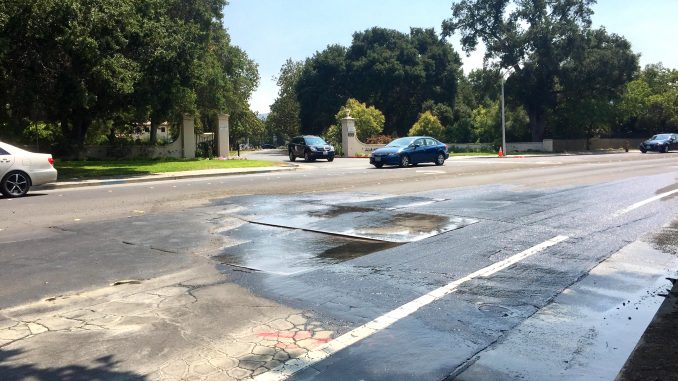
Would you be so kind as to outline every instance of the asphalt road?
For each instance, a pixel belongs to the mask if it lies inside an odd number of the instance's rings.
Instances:
[[[197,266],[206,258],[232,283],[278,305],[307,313],[333,333],[333,340],[292,360],[267,366],[260,379],[276,379],[293,371],[292,379],[438,380],[447,379],[613,379],[661,302],[664,277],[677,275],[676,242],[666,232],[678,215],[678,154],[624,154],[506,158],[463,158],[449,160],[444,166],[422,165],[416,167],[373,169],[364,158],[303,163],[293,172],[44,191],[22,199],[0,199],[0,208],[7,217],[0,224],[0,312],[52,297],[95,290],[124,279],[154,279]],[[259,156],[285,160],[280,153],[269,152]]]

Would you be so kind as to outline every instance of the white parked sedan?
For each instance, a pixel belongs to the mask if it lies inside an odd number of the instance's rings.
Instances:
[[[33,153],[5,143],[0,142],[0,192],[7,197],[20,197],[25,195],[31,186],[40,185],[56,181],[57,177],[57,170],[53,167],[54,160],[50,154]]]

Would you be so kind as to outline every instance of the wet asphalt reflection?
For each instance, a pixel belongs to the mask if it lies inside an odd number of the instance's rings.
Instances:
[[[342,203],[336,197],[303,199],[291,197],[243,197],[233,200],[225,206],[225,212],[247,221],[244,225],[223,232],[235,245],[224,248],[223,253],[216,258],[223,264],[280,275],[289,275],[353,259],[403,244],[428,238],[478,222],[474,219],[451,215],[417,212],[421,207],[428,206],[429,210],[444,199],[410,196],[377,198],[364,196],[345,198]],[[249,205],[245,209],[240,205]]]
[[[223,233],[237,243],[223,249],[222,262],[236,265],[220,267],[233,281],[261,295],[297,309],[311,310],[338,337],[410,302],[435,289],[561,234],[572,238],[489,277],[479,277],[464,283],[454,292],[386,328],[338,352],[289,378],[296,381],[311,379],[429,380],[454,379],[472,359],[538,312],[602,262],[655,227],[664,225],[671,209],[670,199],[617,218],[614,212],[655,193],[642,184],[668,185],[673,180],[655,176],[643,181],[548,189],[518,189],[508,186],[495,186],[434,190],[401,197],[382,197],[371,194],[339,194],[274,196],[247,196],[216,201],[223,213],[250,222]],[[576,333],[555,323],[548,314],[549,334],[542,340],[548,344],[553,337],[557,343],[588,340],[587,329]],[[573,314],[578,315],[583,311],[617,310],[605,303],[608,290],[597,296],[593,290],[591,297],[584,295],[583,306],[576,305]],[[574,352],[568,347],[555,355],[546,347],[554,371],[567,371]],[[669,253],[675,236],[675,224],[667,225],[652,243]],[[622,272],[617,278],[605,273],[611,280],[610,291],[631,292],[622,281],[630,277]],[[400,246],[356,250],[381,239]],[[583,366],[598,369],[599,363],[575,352]],[[604,379],[614,379],[615,366],[600,367]],[[595,316],[602,332],[610,323],[604,316]],[[638,319],[619,315],[622,324],[637,324]],[[235,268],[248,265],[264,270],[255,273]],[[524,352],[531,357],[529,346],[536,338],[520,338],[529,347]],[[493,374],[485,372],[475,379],[492,379]],[[599,350],[598,342],[585,346],[594,352]],[[357,239],[357,246],[342,246]],[[603,285],[602,280],[592,279],[592,284]],[[447,228],[455,229],[463,228],[443,235]],[[503,373],[493,379],[508,379]],[[514,358],[509,349],[506,359]]]
[[[319,266],[338,263],[399,245],[397,243],[368,241],[341,237],[299,230],[253,224],[246,224],[227,232],[231,237],[235,237],[246,242],[227,248],[224,253],[216,258],[220,263],[280,275],[291,275],[296,273],[313,269]]]

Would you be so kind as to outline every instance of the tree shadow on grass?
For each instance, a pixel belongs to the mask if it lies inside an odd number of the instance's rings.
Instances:
[[[82,381],[99,380],[103,381],[108,380],[123,381],[145,381],[147,377],[126,371],[118,371],[113,369],[119,364],[119,361],[115,361],[113,354],[96,359],[97,365],[90,367],[79,365],[71,365],[67,366],[50,368],[41,368],[34,364],[8,364],[8,360],[23,353],[21,350],[0,350],[0,380],[63,381]]]

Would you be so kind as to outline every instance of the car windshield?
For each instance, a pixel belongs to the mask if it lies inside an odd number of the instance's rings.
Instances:
[[[327,144],[322,138],[318,137],[306,137],[305,140],[307,145],[325,145]]]
[[[660,135],[655,135],[649,140],[667,140],[671,138],[671,135],[669,134],[658,134]]]
[[[405,147],[410,145],[415,139],[416,138],[410,137],[406,137],[404,138],[400,138],[393,141],[386,145],[388,147]]]

